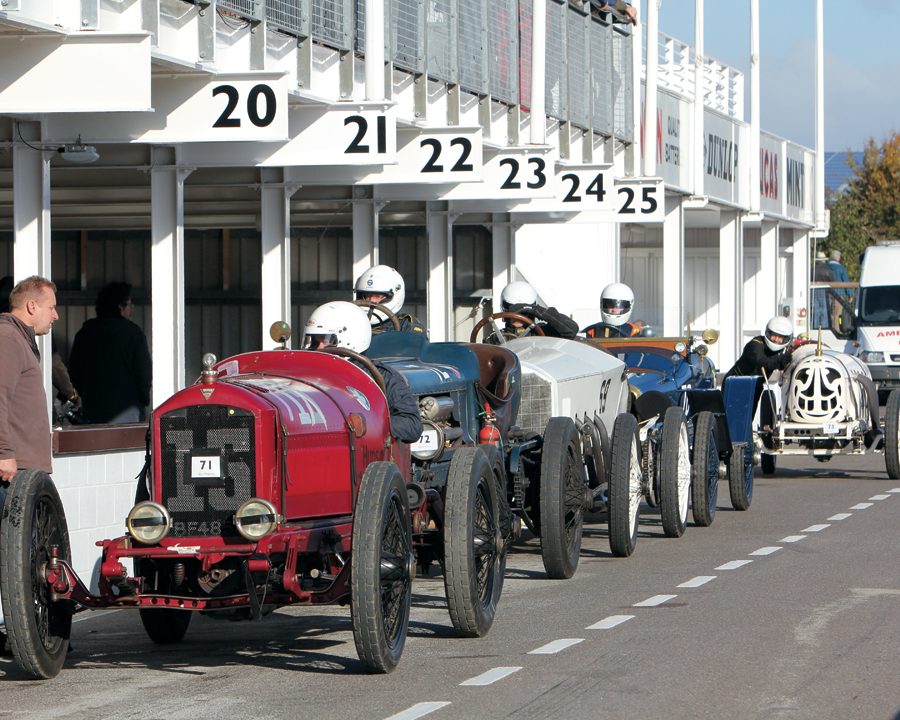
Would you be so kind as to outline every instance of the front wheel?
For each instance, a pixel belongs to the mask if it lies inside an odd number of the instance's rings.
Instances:
[[[189,626],[193,613],[185,610],[170,608],[140,608],[139,613],[142,624],[148,636],[156,644],[172,644],[180,642],[184,637]]]
[[[884,441],[886,469],[890,479],[900,479],[900,390],[892,390],[888,397],[885,409],[885,436]]]
[[[733,451],[728,463],[729,490],[732,504],[735,510],[742,511],[749,509],[752,500],[753,486],[753,474],[752,451],[749,445],[743,444],[733,444]]]
[[[444,551],[444,581],[451,621],[458,632],[464,637],[480,637],[485,635],[492,625],[503,584],[506,560],[507,544],[502,531],[503,518],[500,482],[486,453],[479,447],[461,447],[455,452],[449,468],[445,500]]]
[[[56,676],[62,667],[68,650],[73,608],[69,601],[52,601],[45,573],[53,547],[58,548],[59,558],[70,562],[71,557],[67,527],[63,507],[53,482],[46,472],[30,469],[19,471],[10,485],[0,528],[0,593],[9,643],[15,659],[25,675],[32,679],[48,679]]]
[[[773,475],[776,471],[776,456],[764,453],[760,457],[760,463],[763,474],[769,476]]]
[[[719,460],[716,417],[712,412],[702,411],[697,416],[694,434],[691,489],[692,513],[695,524],[702,527],[709,527],[715,519],[719,473]]]
[[[660,509],[663,529],[666,537],[682,537],[687,523],[691,478],[690,454],[687,427],[683,412],[680,407],[671,407],[666,410],[663,421],[659,469]]]
[[[406,639],[410,614],[413,560],[410,513],[407,502],[407,493],[400,472],[393,463],[378,461],[368,466],[360,483],[354,515],[351,550],[351,613],[354,638],[359,658],[369,673],[386,673],[394,669],[400,660]]]
[[[567,579],[573,575],[578,564],[582,541],[584,501],[586,485],[583,469],[580,438],[574,421],[567,417],[554,417],[549,420],[543,439],[540,482],[541,546],[543,563],[548,576],[553,579]]]
[[[609,518],[608,522],[610,547],[613,554],[618,557],[629,557],[633,552],[637,541],[639,510],[642,497],[641,469],[637,438],[637,421],[631,414],[623,413],[616,418],[613,426],[609,484]]]

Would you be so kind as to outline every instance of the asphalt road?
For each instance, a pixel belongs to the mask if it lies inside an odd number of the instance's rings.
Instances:
[[[10,658],[0,658],[0,718],[222,718],[456,719],[461,718],[609,718],[900,719],[900,482],[888,479],[881,455],[821,463],[796,460],[781,462],[775,478],[757,476],[752,508],[735,513],[721,484],[717,518],[711,528],[688,527],[683,539],[664,539],[657,512],[645,508],[636,554],[625,560],[610,556],[604,522],[587,525],[578,573],[568,581],[546,581],[536,540],[520,545],[510,557],[497,619],[487,638],[453,638],[440,575],[416,580],[410,633],[400,667],[387,677],[360,674],[347,608],[283,609],[256,623],[232,623],[196,617],[182,645],[157,647],[145,637],[136,612],[83,613],[75,617],[72,652],[60,676],[39,684],[15,679]]]

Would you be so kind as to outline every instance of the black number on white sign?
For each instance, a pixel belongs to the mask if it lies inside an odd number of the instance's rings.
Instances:
[[[368,132],[369,126],[368,120],[364,117],[359,115],[353,115],[344,118],[344,126],[352,125],[356,125],[357,131],[355,136],[344,152],[346,154],[352,154],[356,153],[365,154],[370,152],[370,145],[363,142]],[[381,154],[386,153],[387,136],[386,127],[386,116],[377,116],[375,133],[376,135],[375,141],[376,153]]]
[[[268,85],[258,84],[251,88],[248,94],[246,104],[247,116],[251,123],[258,127],[266,127],[272,123],[275,117],[277,108],[277,101],[274,91]],[[226,95],[226,105],[219,117],[212,125],[216,128],[234,128],[241,127],[241,118],[234,115],[240,100],[240,92],[235,86],[225,84],[214,87],[211,96]]]

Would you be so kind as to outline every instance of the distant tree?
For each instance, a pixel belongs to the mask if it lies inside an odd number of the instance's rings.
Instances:
[[[886,240],[900,240],[900,134],[895,131],[880,145],[871,138],[866,145],[861,163],[857,164],[849,154],[848,163],[854,172],[846,192],[831,197],[830,233],[825,243],[827,250],[840,250],[843,256],[842,260],[847,267],[851,278],[859,278],[859,256],[867,246]]]

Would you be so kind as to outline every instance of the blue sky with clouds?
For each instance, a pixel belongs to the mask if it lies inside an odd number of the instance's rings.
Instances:
[[[825,142],[827,150],[860,150],[871,136],[879,143],[900,125],[900,0],[824,0],[825,46]],[[804,145],[814,148],[815,36],[815,0],[760,0],[761,128]],[[749,0],[705,0],[705,53],[745,73],[745,95],[749,101]],[[661,0],[659,30],[694,45],[694,0]],[[642,20],[646,18],[647,0],[640,0]]]

